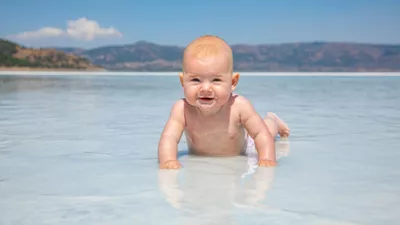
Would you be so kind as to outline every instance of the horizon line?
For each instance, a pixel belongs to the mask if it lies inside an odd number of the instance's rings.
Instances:
[[[274,46],[296,44],[342,44],[365,45],[370,45],[391,46],[395,46],[400,45],[400,43],[376,42],[351,41],[341,41],[315,40],[313,41],[292,41],[274,42],[252,43],[241,42],[229,44],[227,45],[232,46],[238,46],[242,45],[251,46],[258,46],[267,45]],[[72,48],[85,50],[108,47],[118,47],[143,43],[144,44],[152,44],[162,46],[166,46],[184,48],[186,45],[172,44],[163,44],[158,42],[146,40],[140,40],[129,42],[117,44],[118,43],[112,44],[107,44],[99,45],[87,48],[71,45],[66,46],[62,45],[57,46],[57,45],[42,46],[34,47],[26,44],[22,44],[21,41],[18,41],[3,37],[0,37],[2,39],[16,44],[24,47],[31,46],[27,48],[47,48],[45,49],[54,48]]]
[[[83,76],[81,75],[103,76],[107,76],[111,75],[116,76],[179,76],[180,71],[173,72],[169,71],[161,72],[146,72],[112,71],[58,71],[54,70],[44,71],[29,71],[4,70],[0,70],[0,75],[14,75],[47,76],[70,75]],[[248,77],[254,76],[263,77],[295,76],[301,76],[305,77],[316,76],[320,77],[327,76],[325,77],[340,76],[348,77],[350,76],[381,77],[385,77],[389,76],[394,77],[400,77],[400,72],[267,72],[255,72],[235,71],[235,73],[239,73],[241,76]]]
[[[373,42],[343,41],[321,41],[315,40],[317,41],[303,41],[281,42],[275,42],[253,43],[248,43],[244,42],[231,44],[227,43],[230,47],[243,45],[248,46],[261,46],[265,45],[274,46],[284,45],[303,44],[339,44],[362,45],[368,45],[391,46],[396,46],[400,45],[400,43]],[[91,50],[99,48],[110,47],[119,47],[138,44],[142,43],[147,44],[152,44],[160,46],[165,46],[174,47],[185,48],[185,45],[173,44],[164,44],[153,41],[141,40],[136,41],[117,44],[108,44],[100,45],[88,48],[81,47],[77,46],[70,45],[72,46],[58,46],[38,47],[35,48],[73,48],[85,50]]]

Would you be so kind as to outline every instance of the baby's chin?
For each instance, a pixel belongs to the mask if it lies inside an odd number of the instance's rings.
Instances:
[[[187,103],[193,107],[196,108],[197,111],[204,115],[211,115],[219,112],[219,110],[227,103],[225,102],[221,102],[219,99],[219,101],[216,99],[197,99],[194,101],[188,101],[186,98]]]
[[[216,103],[218,102],[212,102],[214,103],[204,104],[197,104],[195,105],[196,109],[204,115],[210,115],[215,114],[219,112],[223,106],[223,105]]]

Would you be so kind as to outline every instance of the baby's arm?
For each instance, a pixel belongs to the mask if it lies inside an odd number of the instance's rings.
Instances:
[[[276,160],[275,145],[274,140],[267,126],[263,120],[260,116],[255,110],[251,103],[246,99],[240,95],[236,100],[239,104],[240,119],[248,133],[253,139],[255,143],[256,148],[258,155],[259,164],[269,164],[274,165],[276,164]]]
[[[180,167],[180,165],[177,159],[178,144],[181,138],[184,128],[185,123],[184,116],[184,104],[183,100],[180,100],[174,104],[171,110],[169,119],[168,120],[161,135],[160,140],[158,146],[158,156],[161,169],[176,169]]]

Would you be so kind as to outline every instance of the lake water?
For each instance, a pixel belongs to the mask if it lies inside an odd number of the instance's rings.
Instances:
[[[52,76],[34,75],[2,75],[0,79],[0,225],[94,224],[98,225],[151,224],[339,224],[389,225],[400,224],[400,77],[383,77],[253,76],[242,76],[236,92],[248,97],[262,117],[271,110],[287,122],[292,132],[288,141],[276,140],[279,167],[273,168],[260,168],[248,172],[249,159],[244,156],[228,158],[212,158],[188,156],[183,137],[179,147],[183,169],[177,171],[158,171],[157,148],[159,136],[168,117],[171,105],[182,95],[178,77],[169,76],[67,75]]]

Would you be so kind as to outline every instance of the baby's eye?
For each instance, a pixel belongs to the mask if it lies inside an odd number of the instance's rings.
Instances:
[[[197,78],[194,78],[190,81],[197,82],[201,81]]]
[[[222,80],[220,78],[216,78],[212,81],[216,82],[220,82]]]

